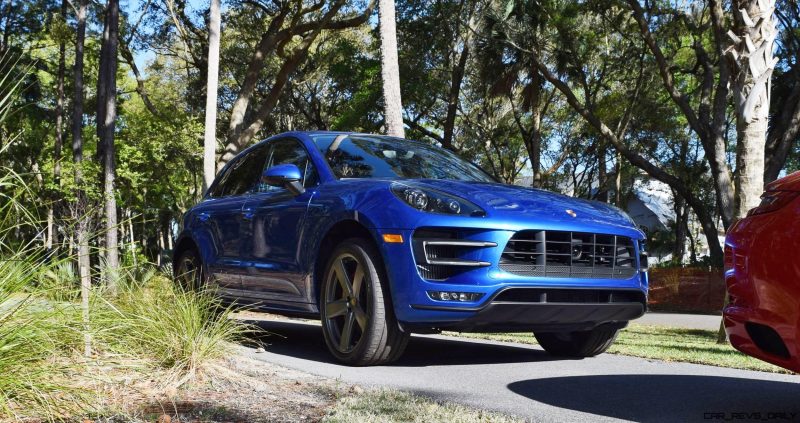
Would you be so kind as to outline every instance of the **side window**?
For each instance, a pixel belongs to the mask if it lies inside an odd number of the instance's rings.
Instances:
[[[268,145],[262,145],[257,147],[246,155],[240,158],[232,166],[220,182],[222,189],[221,196],[229,196],[242,195],[254,191],[260,176],[269,151]]]
[[[303,186],[307,188],[318,185],[318,175],[306,150],[301,143],[293,139],[281,139],[271,143],[272,147],[270,157],[264,169],[277,165],[284,164],[293,164],[300,169],[303,180]],[[268,186],[261,183],[260,191],[265,191],[280,190],[281,188]]]
[[[217,182],[211,186],[207,195],[212,198],[218,198],[223,196],[227,180],[231,173],[231,167],[225,167],[224,172],[217,176]]]

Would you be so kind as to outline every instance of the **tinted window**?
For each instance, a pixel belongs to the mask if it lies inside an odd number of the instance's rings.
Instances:
[[[340,178],[404,178],[437,179],[495,182],[490,176],[476,166],[443,149],[420,142],[391,137],[356,135],[321,135],[313,138],[317,146],[325,157],[335,175]]]
[[[231,167],[227,167],[223,169],[223,173],[221,173],[217,176],[216,183],[212,185],[209,189],[208,196],[213,198],[220,197],[223,195],[225,185],[225,181],[228,177],[231,171]]]
[[[303,180],[303,187],[310,187],[318,185],[318,175],[310,159],[306,150],[301,143],[293,139],[282,139],[271,142],[271,153],[270,158],[264,169],[277,165],[284,164],[292,164],[296,166],[300,169]],[[260,191],[283,189],[279,187],[271,187],[261,183]]]
[[[260,145],[249,152],[244,156],[239,158],[220,179],[219,185],[214,191],[220,194],[212,196],[223,196],[242,195],[253,191],[259,179],[269,151],[268,145]]]

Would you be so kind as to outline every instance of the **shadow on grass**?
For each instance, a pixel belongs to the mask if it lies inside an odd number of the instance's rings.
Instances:
[[[420,367],[442,365],[475,365],[505,363],[542,362],[565,359],[552,357],[543,351],[535,348],[468,340],[448,337],[412,336],[404,355],[391,366],[398,367]],[[255,335],[244,344],[250,346],[259,343],[264,345],[268,353],[294,358],[334,364],[335,362],[326,347],[320,326],[301,321],[282,320],[247,321],[261,328],[265,333]]]
[[[561,408],[626,420],[639,421],[765,420],[792,421],[800,420],[800,383],[727,377],[683,375],[595,375],[536,379],[521,381],[509,384],[508,388],[517,394],[533,400]]]

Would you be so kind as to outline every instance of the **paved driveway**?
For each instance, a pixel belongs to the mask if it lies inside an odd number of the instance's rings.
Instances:
[[[259,323],[274,335],[264,338],[269,344],[264,353],[249,352],[254,358],[319,375],[365,386],[382,386],[400,389],[440,399],[520,416],[530,421],[608,421],[618,419],[641,421],[742,421],[747,419],[765,421],[800,421],[800,376],[773,374],[680,363],[668,363],[607,354],[590,359],[574,360],[553,359],[541,350],[531,346],[437,336],[414,336],[403,358],[392,366],[354,368],[334,364],[326,351],[319,325],[298,321],[278,320]]]

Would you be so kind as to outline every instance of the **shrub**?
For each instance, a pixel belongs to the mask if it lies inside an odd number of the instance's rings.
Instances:
[[[250,326],[230,318],[231,310],[223,307],[213,293],[207,292],[183,291],[170,277],[159,275],[144,284],[126,284],[117,297],[106,301],[106,312],[93,313],[103,329],[99,336],[101,342],[115,351],[148,358],[160,367],[172,370],[183,376],[184,380],[194,377],[204,366],[214,360],[225,356],[233,342],[240,340],[251,330]]]

